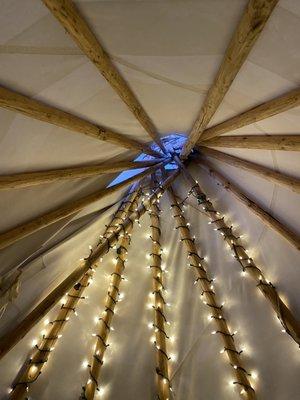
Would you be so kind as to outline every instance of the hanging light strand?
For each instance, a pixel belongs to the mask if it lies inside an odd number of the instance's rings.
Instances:
[[[190,239],[183,241],[188,253],[189,266],[197,272],[197,281],[201,286],[202,291],[200,296],[203,302],[209,309],[209,314],[208,319],[215,322],[217,330],[212,332],[219,334],[224,344],[224,346],[220,353],[226,353],[236,378],[233,384],[242,388],[239,392],[242,399],[252,400],[256,399],[256,394],[249,380],[250,375],[242,365],[241,355],[242,351],[237,351],[234,339],[234,334],[230,332],[224,314],[224,303],[221,304],[217,299],[214,287],[206,272],[207,267],[204,264],[204,259],[198,253],[194,242],[191,237],[189,226],[176,199],[176,197],[172,189],[168,189],[169,196],[174,217],[182,239]]]
[[[152,291],[150,294],[152,298],[152,308],[154,312],[153,317],[154,322],[149,324],[149,327],[154,330],[154,337],[151,339],[156,350],[156,370],[157,398],[161,400],[170,400],[172,389],[169,377],[169,364],[170,358],[167,353],[167,339],[169,339],[165,326],[167,321],[164,310],[167,303],[162,292],[165,290],[164,281],[164,272],[161,266],[162,262],[162,248],[160,242],[161,236],[160,221],[159,214],[161,212],[157,204],[152,204],[150,209],[151,233],[149,237],[152,242],[152,247],[150,255],[152,259],[150,268],[152,273]]]
[[[119,247],[116,249],[117,261],[113,272],[111,276],[105,303],[105,308],[101,316],[96,317],[96,327],[97,333],[92,335],[96,337],[93,355],[90,363],[86,365],[89,372],[89,377],[82,391],[81,398],[87,400],[94,399],[96,392],[100,393],[102,389],[99,383],[99,379],[102,366],[104,362],[104,354],[109,345],[107,342],[111,328],[112,321],[115,314],[115,309],[118,303],[122,298],[122,294],[120,290],[121,283],[124,278],[123,275],[127,258],[128,248],[132,239],[130,235],[132,228],[130,225],[120,241]],[[130,212],[134,206],[135,207],[134,203],[130,203]]]
[[[22,373],[13,382],[10,389],[10,400],[22,398],[24,392],[28,391],[30,385],[37,380],[49,358],[50,354],[54,349],[57,340],[61,337],[61,333],[65,325],[69,320],[71,314],[76,314],[76,307],[79,300],[84,300],[86,297],[82,295],[85,289],[89,286],[92,281],[95,270],[96,264],[94,264],[73,287],[62,300],[62,304],[59,312],[55,319],[46,323],[49,327],[46,332],[42,332],[42,338],[39,345],[34,343],[33,348],[33,352],[29,359],[25,361],[24,365],[21,369]],[[109,238],[108,231],[111,235],[114,231],[118,220],[123,220],[132,210],[131,205],[136,207],[138,197],[142,195],[136,190],[130,193],[129,200],[125,200],[114,215],[110,225],[108,225],[103,237]],[[85,257],[82,261],[87,261],[93,255],[93,251],[90,245],[89,250],[89,256]],[[107,251],[112,247],[110,246]]]
[[[282,326],[282,332],[288,334],[300,347],[300,324],[298,320],[280,297],[275,286],[267,279],[261,269],[257,266],[252,258],[248,255],[244,245],[242,243],[241,238],[233,233],[233,227],[226,224],[224,216],[214,208],[213,204],[207,197],[198,184],[184,167],[183,171],[192,186],[192,188],[188,191],[191,192],[204,212],[210,220],[209,224],[213,226],[215,231],[219,232],[224,239],[232,253],[234,258],[236,259],[241,267],[241,276],[251,276],[255,281],[258,288],[270,302]]]

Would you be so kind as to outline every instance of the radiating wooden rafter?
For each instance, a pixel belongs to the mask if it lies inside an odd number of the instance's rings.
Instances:
[[[201,140],[203,132],[212,118],[230,87],[234,79],[242,66],[264,27],[278,1],[279,0],[249,0],[241,19],[235,31],[227,48],[220,67],[213,83],[206,97],[196,120],[181,153],[181,157],[186,158],[200,138]]]
[[[57,169],[53,170],[39,171],[20,173],[8,175],[0,175],[0,190],[14,189],[28,187],[53,182],[83,178],[118,172],[122,172],[129,169],[138,169],[152,166],[161,161],[161,159],[157,159],[150,161],[120,161],[103,163],[96,165]]]
[[[234,333],[229,330],[227,320],[223,310],[223,306],[218,299],[216,294],[216,290],[213,285],[213,281],[209,278],[207,270],[208,266],[200,255],[190,233],[189,224],[184,216],[176,198],[174,190],[171,186],[168,190],[169,198],[174,218],[176,222],[176,228],[179,232],[183,245],[186,249],[188,254],[188,262],[191,268],[196,271],[197,277],[196,282],[200,285],[201,291],[201,298],[210,311],[211,317],[215,324],[216,328],[215,332],[219,334],[224,344],[224,350],[232,367],[236,380],[232,382],[239,390],[241,399],[253,400],[257,399],[254,389],[251,384],[249,379],[250,375],[244,367],[241,358],[241,352],[236,348],[234,337]]]
[[[165,149],[157,133],[156,128],[130,87],[114,64],[109,55],[103,48],[102,44],[98,40],[86,21],[83,17],[74,3],[70,0],[42,0],[52,13],[62,25],[64,29],[68,32],[85,55],[89,58],[127,106],[149,135],[158,145],[164,153]]]
[[[205,155],[214,158],[227,164],[231,166],[236,167],[240,169],[248,171],[272,182],[278,185],[282,186],[291,190],[298,193],[300,192],[300,179],[275,171],[273,169],[242,159],[238,157],[227,154],[207,147],[199,146],[198,149]],[[197,162],[201,162],[197,156],[196,159]]]
[[[231,182],[223,175],[218,171],[214,169],[211,163],[206,160],[202,160],[200,166],[204,169],[216,180],[221,183],[222,187],[227,191],[231,193],[243,204],[252,212],[259,217],[264,224],[272,229],[280,235],[299,250],[300,250],[300,238],[297,233],[293,232],[286,226],[263,208],[257,204],[258,203],[246,195],[241,188]]]
[[[280,113],[287,111],[300,105],[300,88],[296,88],[280,96],[260,104],[259,105],[249,109],[238,115],[228,119],[221,123],[206,129],[201,137],[201,141],[205,141],[212,138],[219,136],[237,129],[271,117]]]
[[[150,221],[151,233],[150,238],[152,242],[150,265],[150,268],[152,276],[152,292],[153,322],[152,326],[154,333],[154,344],[156,352],[156,387],[158,399],[163,400],[170,400],[172,395],[172,389],[170,381],[169,370],[170,358],[168,354],[167,341],[169,337],[166,332],[167,321],[165,315],[166,303],[163,292],[165,290],[164,276],[164,272],[162,268],[162,253],[163,251],[161,243],[160,210],[157,203],[153,203],[150,208]],[[155,187],[153,176],[153,186]]]
[[[155,166],[149,168],[144,171],[113,186],[105,188],[77,200],[71,202],[54,210],[44,214],[7,231],[0,234],[0,250],[31,234],[64,218],[82,210],[82,209],[95,202],[115,192],[120,189],[129,185],[137,180],[142,178],[152,173],[163,164],[160,163]]]
[[[161,154],[151,149],[146,145],[126,135],[118,133],[106,128],[104,128],[74,114],[67,112],[38,100],[32,98],[2,86],[0,86],[0,107],[2,107],[25,115],[29,117],[55,125],[69,130],[74,131],[99,140],[106,141],[125,148],[146,153],[157,157],[161,157]]]
[[[240,148],[250,149],[271,150],[294,151],[300,151],[300,135],[259,135],[254,134],[250,135],[224,136],[216,137],[212,138],[203,142],[201,140],[196,143],[199,145],[210,147]]]
[[[96,323],[96,333],[92,334],[95,336],[95,344],[88,366],[88,379],[82,389],[82,398],[88,400],[92,400],[95,398],[97,391],[100,392],[101,388],[99,380],[106,350],[109,345],[108,340],[111,329],[116,307],[121,298],[120,290],[127,259],[128,248],[131,242],[131,235],[133,224],[124,231],[119,241],[119,245],[116,250],[116,264],[110,278],[110,282],[107,291],[104,308]],[[140,193],[129,206],[129,211],[133,212],[138,205],[137,201],[140,196]]]

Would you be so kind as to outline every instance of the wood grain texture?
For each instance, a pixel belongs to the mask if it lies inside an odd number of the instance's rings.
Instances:
[[[220,182],[223,188],[227,191],[231,193],[243,204],[252,212],[259,217],[261,221],[280,235],[299,250],[300,250],[300,237],[289,229],[281,222],[275,218],[263,208],[257,204],[257,202],[247,196],[240,187],[235,184],[231,182],[223,175],[219,171],[215,170],[211,164],[206,160],[202,160],[201,164],[201,168],[205,169],[213,178]]]
[[[133,150],[144,152],[151,155],[161,157],[162,155],[152,150],[146,145],[128,136],[114,132],[68,112],[62,110],[38,100],[36,100],[7,88],[0,86],[0,107],[2,107],[25,115],[29,117],[55,125],[79,133],[104,141],[110,142],[118,146]]]
[[[279,295],[274,285],[271,284],[266,278],[262,270],[256,265],[254,261],[247,253],[245,244],[242,241],[240,237],[235,236],[230,225],[226,222],[221,213],[217,211],[211,201],[207,197],[205,193],[198,183],[193,178],[182,163],[181,168],[184,176],[193,189],[195,193],[200,200],[201,204],[201,212],[206,214],[217,231],[222,232],[224,239],[231,250],[233,255],[238,261],[233,265],[242,267],[242,271],[248,274],[255,282],[256,286],[270,303],[285,331],[289,333],[289,334],[298,345],[300,345],[300,321],[293,313],[284,302]]]
[[[227,164],[250,172],[266,179],[291,190],[295,192],[300,193],[300,179],[278,172],[271,169],[249,161],[244,160],[238,157],[234,156],[212,149],[200,146],[198,148],[202,154],[213,158],[226,163]],[[197,156],[196,157],[197,162],[201,162]]]
[[[28,187],[53,182],[90,177],[94,176],[122,171],[130,169],[136,169],[143,168],[155,165],[155,164],[161,160],[156,160],[152,161],[139,162],[129,161],[124,161],[111,163],[105,163],[98,165],[53,170],[43,171],[29,172],[10,175],[0,175],[0,190],[14,189]]]
[[[98,262],[99,258],[106,254],[108,251],[107,242],[112,246],[118,241],[119,235],[125,229],[132,225],[136,219],[140,219],[142,215],[146,212],[151,204],[156,201],[168,186],[176,179],[180,172],[177,170],[169,176],[155,192],[150,199],[145,201],[144,204],[140,205],[137,210],[124,220],[122,225],[117,228],[115,226],[103,243],[98,244],[88,258],[83,262],[40,302],[31,312],[20,321],[17,322],[15,326],[0,337],[0,360],[28,333],[53,307],[65,294],[71,287],[75,285],[94,264]]]
[[[0,250],[31,234],[37,231],[79,211],[91,204],[113,193],[146,176],[154,172],[158,168],[164,164],[160,163],[155,166],[151,167],[140,173],[114,186],[102,189],[89,195],[64,205],[31,220],[7,231],[0,234]]]
[[[181,154],[182,158],[186,158],[202,135],[204,130],[212,118],[227,92],[259,36],[270,16],[274,8],[279,0],[249,0],[242,17],[236,29],[226,50],[223,60],[213,83],[205,99],[198,116],[194,124],[187,140]]]
[[[66,31],[70,34],[78,46],[97,68],[103,76],[116,92],[153,140],[158,144],[160,148],[165,151],[153,123],[138,100],[133,92],[112,61],[110,57],[94,34],[74,3],[70,0],[43,0],[44,3],[61,24]]]
[[[300,151],[300,135],[240,135],[238,136],[228,136],[216,137],[205,141],[201,143],[204,147],[214,147],[237,148],[257,149],[268,150],[298,151]],[[200,145],[200,140],[196,143]]]
[[[206,129],[201,137],[201,141],[205,141],[214,137],[219,136],[237,129],[251,124],[270,117],[283,112],[300,105],[300,87],[288,92],[283,95],[271,100],[267,101],[256,106],[240,114],[210,128]]]

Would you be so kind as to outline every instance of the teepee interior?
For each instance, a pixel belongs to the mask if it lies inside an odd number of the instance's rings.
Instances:
[[[63,400],[85,399],[118,400],[236,400],[298,400],[300,391],[300,299],[299,295],[300,205],[299,153],[300,149],[300,1],[293,0],[0,0],[0,209],[0,399]]]

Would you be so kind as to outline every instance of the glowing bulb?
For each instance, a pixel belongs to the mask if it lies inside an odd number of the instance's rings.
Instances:
[[[47,319],[44,321],[44,325],[48,325],[49,323],[49,319]]]
[[[98,392],[101,397],[105,392],[105,389],[103,387],[99,387],[101,388],[98,388]]]
[[[31,374],[35,374],[36,373],[38,369],[37,366],[33,365],[30,367],[29,373]]]
[[[148,323],[148,328],[151,329],[153,328],[153,324],[152,323]]]
[[[169,337],[171,338],[169,339],[171,343],[174,343],[175,341],[175,336],[173,335]]]
[[[213,335],[217,333],[216,331],[212,331],[211,334],[213,334]]]
[[[38,343],[36,339],[35,339],[32,341],[32,345],[33,347],[37,345],[37,343]]]
[[[251,376],[255,381],[258,377],[258,373],[256,371],[252,371],[251,374]]]
[[[85,368],[89,367],[88,366],[88,361],[86,360],[85,359],[82,363],[82,367]]]
[[[155,336],[151,336],[150,341],[150,342],[154,344],[155,342]]]

